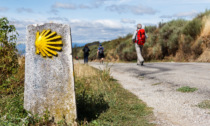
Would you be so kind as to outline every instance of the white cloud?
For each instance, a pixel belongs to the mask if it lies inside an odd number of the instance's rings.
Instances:
[[[194,11],[184,12],[183,12],[171,15],[163,15],[159,17],[161,18],[191,18],[195,17],[198,13],[199,12],[192,10]]]
[[[139,5],[140,6],[131,6],[131,12],[137,15],[145,14],[149,14],[152,15],[158,12],[152,8]]]
[[[196,11],[193,11],[189,12],[185,12],[179,13],[174,15],[174,17],[194,17],[199,13]]]
[[[35,24],[39,24],[44,22],[48,22],[53,19],[54,20],[57,22],[62,23],[69,24],[69,25],[71,28],[72,40],[73,42],[84,43],[96,41],[100,41],[101,42],[111,40],[117,38],[117,37],[126,35],[133,32],[133,27],[129,27],[122,24],[120,23],[122,22],[111,20],[95,20],[91,21],[75,19],[69,20],[63,17],[50,17],[46,20],[25,20],[23,21],[14,19],[9,22],[15,26],[19,34],[17,42],[17,44],[24,43],[26,43],[26,28],[28,25]]]
[[[8,10],[8,8],[4,7],[0,7],[0,12],[4,12]]]
[[[56,3],[51,7],[55,8],[68,9],[76,9],[76,5],[72,4],[64,3],[60,3],[58,2]]]
[[[85,9],[89,9],[93,8],[89,5],[82,4],[78,6],[80,7],[78,8]]]
[[[52,9],[48,12],[53,14],[55,15],[58,15],[59,11],[57,9],[53,8],[50,8]]]
[[[124,26],[119,22],[111,20],[96,20],[92,21],[76,20],[70,20],[69,24],[70,24],[72,30],[72,36],[73,42],[80,42],[78,43],[86,42],[101,41],[106,41],[114,39],[120,36],[126,35],[127,34],[133,32],[133,28]]]
[[[97,7],[96,8],[101,6],[105,4],[108,0],[95,0],[92,5],[93,7]]]
[[[171,15],[164,15],[160,16],[160,18],[173,18],[173,16]]]
[[[92,22],[95,24],[98,24],[108,28],[120,28],[123,26],[118,22],[110,20],[97,20]]]
[[[137,22],[135,20],[131,19],[123,18],[125,19],[121,19],[121,22],[124,23],[135,24]]]
[[[54,21],[62,21],[66,22],[69,21],[67,18],[63,17],[50,17],[46,19],[49,19],[47,20]]]
[[[206,3],[206,4],[210,3],[210,0],[183,0],[180,2],[184,3],[188,3],[197,4]]]
[[[33,10],[29,8],[17,8],[16,10],[20,13],[25,12],[29,13],[33,13]]]
[[[115,5],[107,6],[106,9],[108,10],[117,12],[121,14],[122,13],[126,13],[130,12],[137,15],[149,14],[152,15],[158,12],[152,8],[140,5],[135,6],[133,5],[124,5],[126,4],[122,5],[122,4],[120,5]]]

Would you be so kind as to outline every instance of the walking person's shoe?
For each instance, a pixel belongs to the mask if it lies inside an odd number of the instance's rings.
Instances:
[[[144,61],[142,61],[141,64],[142,67],[144,62]]]

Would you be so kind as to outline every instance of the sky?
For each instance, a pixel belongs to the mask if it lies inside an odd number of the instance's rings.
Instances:
[[[171,20],[178,19],[182,19],[189,20],[193,19],[196,15],[200,13],[210,9],[210,0],[143,0],[77,0],[0,0],[0,17],[7,17],[11,24],[14,24],[19,34],[18,38],[17,43],[26,43],[26,26],[33,24],[40,24],[52,22],[57,23],[62,23],[67,24],[71,27],[72,41],[74,43],[87,43],[95,41],[100,41],[100,42],[112,40],[121,37],[125,36],[130,33],[133,33],[138,23],[142,23],[143,27],[151,25],[158,25],[159,22],[167,22]]]

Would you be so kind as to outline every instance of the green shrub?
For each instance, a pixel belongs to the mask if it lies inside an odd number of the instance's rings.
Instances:
[[[205,16],[209,16],[210,14],[210,10],[206,9],[205,12],[199,14],[195,17],[201,19]]]
[[[148,47],[152,47],[155,46],[158,36],[158,35],[154,33],[152,33],[148,34],[149,37],[146,41],[146,42],[144,46]]]
[[[158,28],[162,28],[166,23],[162,22],[159,22],[158,24]]]
[[[192,53],[191,52],[191,44],[192,46],[191,41],[192,43],[193,39],[190,35],[186,35],[185,37],[184,35],[184,39],[182,43],[181,44],[181,50],[186,54]]]
[[[155,26],[146,26],[145,29],[146,33],[152,33],[158,28]]]
[[[9,20],[8,22],[7,18],[0,18],[0,79],[0,86],[2,86],[3,82],[10,76],[12,75],[10,74],[16,73],[18,65],[17,54],[16,43],[15,43],[17,38],[15,37],[19,34],[16,31],[16,27],[15,29],[14,25],[9,25]]]
[[[131,61],[136,59],[137,57],[135,50],[135,45],[134,44],[128,48],[123,49],[122,52],[121,57],[120,55],[121,60]]]
[[[194,39],[200,34],[202,27],[202,19],[197,18],[193,19],[193,20],[188,22],[185,26],[183,30],[183,34],[188,35],[189,35]]]
[[[163,26],[160,30],[159,34],[159,38],[158,42],[161,46],[161,50],[162,50],[163,57],[169,55],[173,54],[174,55],[175,55],[177,50],[178,50],[179,45],[179,41],[181,36],[182,31],[181,33],[183,27],[186,23],[186,21],[184,20],[178,19],[180,20],[174,20],[169,22]]]

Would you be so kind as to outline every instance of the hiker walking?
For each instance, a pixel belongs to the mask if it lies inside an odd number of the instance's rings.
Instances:
[[[84,49],[83,47],[84,57],[84,64],[87,63],[88,63],[88,59],[90,48],[89,50],[88,45],[85,45]]]
[[[132,39],[135,44],[136,51],[137,55],[137,65],[139,65],[143,66],[144,60],[144,58],[142,56],[142,52],[143,46],[147,37],[147,36],[144,29],[142,29],[142,25],[141,24],[137,24],[137,30],[135,30],[133,35]]]
[[[98,48],[97,54],[100,61],[100,63],[102,63],[103,65],[104,56],[105,58],[104,53],[104,47],[103,49],[102,44],[100,44]]]

